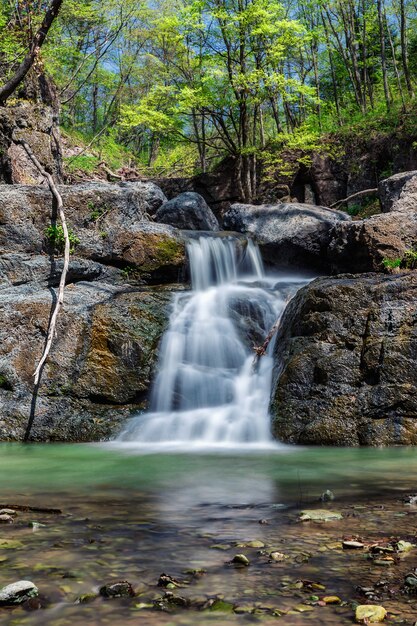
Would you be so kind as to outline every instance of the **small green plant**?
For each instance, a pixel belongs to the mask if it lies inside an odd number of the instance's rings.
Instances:
[[[101,206],[98,206],[93,203],[95,202],[90,201],[86,204],[88,208],[91,212],[88,218],[90,222],[96,222],[107,213],[108,213],[110,209],[105,205]]]
[[[60,253],[63,253],[65,246],[65,238],[63,229],[62,225],[58,225],[54,224],[47,227],[45,231],[46,236],[48,239],[51,246]],[[80,243],[80,241],[71,228],[68,228],[68,235],[70,243],[70,254],[73,254],[76,245]]]
[[[392,270],[400,267],[402,262],[401,258],[390,259],[385,257],[382,261],[383,266],[387,269]]]
[[[100,233],[99,234],[102,239],[106,239],[108,237],[108,233],[105,231],[100,231]]]
[[[132,266],[130,266],[128,265],[121,270],[122,277],[125,279],[127,279],[132,276],[133,272],[134,274],[135,268]]]
[[[417,250],[408,249],[404,253],[403,257],[393,259],[385,258],[381,261],[384,267],[389,270],[393,270],[397,268],[412,270],[417,268]]]

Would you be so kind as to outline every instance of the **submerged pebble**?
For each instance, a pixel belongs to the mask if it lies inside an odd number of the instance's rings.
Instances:
[[[323,509],[314,509],[312,510],[304,510],[300,512],[300,521],[323,521],[323,522],[343,519],[343,515],[341,513],[329,510]]]
[[[366,624],[373,623],[377,623],[381,622],[386,618],[387,612],[384,607],[377,605],[360,605],[356,607],[355,617],[357,622]]]

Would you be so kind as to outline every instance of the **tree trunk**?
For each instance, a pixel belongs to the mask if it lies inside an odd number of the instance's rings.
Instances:
[[[24,79],[34,63],[46,38],[47,34],[61,7],[63,0],[51,0],[51,3],[45,15],[44,19],[31,44],[30,49],[15,73],[11,78],[0,90],[0,103],[4,104]]]

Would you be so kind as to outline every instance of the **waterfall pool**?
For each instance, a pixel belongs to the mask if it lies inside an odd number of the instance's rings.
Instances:
[[[0,607],[0,624],[138,624],[173,625],[258,623],[263,624],[353,624],[352,602],[381,604],[390,612],[389,623],[414,624],[417,607],[416,596],[401,593],[405,575],[417,566],[417,550],[413,549],[382,565],[365,549],[344,551],[341,542],[346,537],[360,537],[366,545],[386,542],[394,538],[416,543],[417,506],[403,501],[406,495],[417,492],[417,452],[411,448],[369,449],[295,448],[286,446],[263,452],[226,451],[215,454],[143,454],[130,446],[100,445],[37,445],[0,444],[1,505],[18,510],[13,524],[2,524],[0,535],[0,586],[22,579],[34,582],[40,590],[41,609],[34,610],[36,603],[12,609]],[[125,579],[133,585],[136,597],[106,599],[96,595],[100,586]],[[323,523],[299,522],[300,511],[313,508],[342,513],[343,519]],[[178,581],[170,588],[157,587],[162,572]],[[246,567],[229,563],[237,553],[246,555],[251,564]],[[330,489],[336,498],[332,501],[320,503],[319,496]],[[322,597],[338,596],[335,604],[323,604]],[[282,560],[273,561],[271,553],[282,553]],[[368,588],[369,597],[357,588]]]

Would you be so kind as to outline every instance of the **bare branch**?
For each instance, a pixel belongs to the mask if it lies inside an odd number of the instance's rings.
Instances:
[[[368,189],[357,192],[351,195],[344,199],[338,201],[330,205],[330,208],[335,208],[343,204],[345,204],[351,201],[352,200],[357,199],[368,196],[369,195],[378,195],[379,191],[378,188],[371,188],[373,189]]]
[[[57,188],[51,174],[46,171],[33,153],[26,141],[22,140],[16,142],[21,144],[31,160],[40,173],[47,181],[51,192],[56,199],[59,216],[62,225],[65,242],[64,257],[64,264],[61,275],[58,291],[58,297],[50,321],[48,331],[47,341],[41,358],[34,373],[34,380],[35,386],[39,384],[40,376],[43,366],[49,354],[56,331],[56,326],[58,315],[63,304],[66,279],[69,264],[70,250],[70,243],[68,230],[63,205],[62,197]]]

